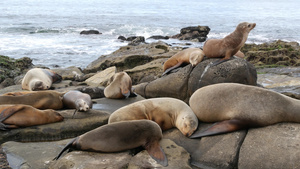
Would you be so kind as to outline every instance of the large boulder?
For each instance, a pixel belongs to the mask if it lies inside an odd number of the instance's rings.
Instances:
[[[163,97],[170,97],[177,98],[186,102],[188,102],[189,98],[196,90],[204,86],[219,83],[229,82],[246,84],[251,85],[256,85],[257,76],[256,71],[253,65],[244,60],[239,58],[235,58],[225,62],[216,66],[210,67],[210,63],[215,61],[218,59],[208,59],[201,62],[194,68],[190,65],[181,68],[176,72],[147,83],[142,83],[138,85],[134,86],[134,91],[142,96],[146,98]]]
[[[274,125],[261,128],[253,129],[255,128],[249,130],[246,137],[240,150],[238,168],[254,168],[259,169],[274,168],[288,168],[290,169],[295,168],[299,168],[300,154],[300,146],[299,142],[300,136],[300,124],[292,123],[280,123]]]
[[[245,44],[241,51],[244,52],[248,61],[257,66],[267,66],[265,65],[280,66],[282,65],[287,66],[299,66],[300,64],[300,48],[299,43],[295,42],[286,42],[279,40],[271,43],[255,44]]]
[[[103,55],[99,57],[99,58],[88,65],[86,69],[83,70],[84,73],[93,73],[98,71],[103,70],[109,67],[116,66],[117,68],[117,72],[119,72],[127,69],[131,69],[137,66],[145,64],[155,59],[162,58],[167,58],[172,56],[180,50],[182,50],[180,48],[172,47],[167,44],[163,42],[159,41],[154,43],[148,44],[140,44],[136,46],[129,45],[121,47],[121,48],[114,52],[108,55]]]
[[[208,26],[192,26],[184,28],[181,29],[179,34],[170,37],[173,38],[181,40],[189,40],[199,42],[204,42],[207,38],[207,34],[209,33],[210,29]]]

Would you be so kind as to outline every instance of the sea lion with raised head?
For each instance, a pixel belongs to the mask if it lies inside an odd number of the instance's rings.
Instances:
[[[172,70],[180,66],[185,63],[187,64],[191,63],[193,67],[203,60],[205,54],[204,53],[201,49],[197,48],[187,48],[177,53],[170,58],[164,63],[163,68],[164,73],[162,75],[166,74]]]
[[[28,105],[24,105],[18,104],[16,105],[0,105],[0,113],[1,111],[0,118],[0,130],[4,130],[22,127],[26,127],[45,124],[57,122],[62,121],[64,118],[57,112],[51,109],[44,110],[40,110]]]
[[[213,64],[216,65],[228,60],[234,55],[242,48],[246,41],[249,33],[256,25],[255,23],[242,22],[236,27],[235,31],[228,35],[222,39],[210,39],[206,41],[203,47],[203,53],[204,51],[206,57],[211,58],[218,58],[222,57],[223,58]]]
[[[73,90],[66,92],[63,96],[63,104],[65,108],[67,108],[76,109],[73,115],[74,116],[76,112],[77,111],[87,111],[90,109],[92,109],[93,103],[89,94],[83,93],[79,91]]]
[[[147,150],[150,156],[160,164],[164,166],[168,166],[168,162],[164,152],[160,146],[159,142],[162,138],[162,132],[159,126],[155,122],[148,120],[134,120],[132,121],[127,121],[119,122],[111,124],[104,125],[77,137],[67,144],[59,154],[59,155],[53,159],[56,160],[68,149],[73,148],[79,150],[101,152],[118,152],[127,150],[135,148],[141,146]]]
[[[154,98],[152,99],[148,99],[139,101],[120,108],[111,114],[109,118],[108,123],[115,123],[113,122],[132,120],[146,119],[154,121],[160,126],[162,130],[167,130],[176,127],[181,131],[184,136],[189,136],[197,129],[198,125],[198,120],[197,118],[189,106],[184,102],[178,99],[172,98]]]
[[[254,86],[246,85],[235,83],[221,83],[203,87],[194,92],[189,101],[190,106],[200,121],[205,122],[217,122],[213,125],[204,131],[195,132],[190,138],[195,138],[231,132],[252,127],[259,127],[266,126],[281,122],[295,122],[300,123],[300,101],[270,90]]]
[[[125,72],[121,72],[117,73],[113,76],[111,78],[109,82],[109,84],[104,90],[104,94],[106,98],[115,99],[122,99],[130,97],[134,97],[138,96],[132,91],[132,81],[129,75]]]
[[[30,105],[38,109],[53,109],[58,110],[63,108],[63,102],[62,100],[64,93],[55,91],[53,90],[47,90],[45,91],[30,91],[12,92],[6,93],[2,95],[0,95],[0,105],[3,104],[21,104]]]
[[[46,90],[51,88],[52,83],[59,82],[62,80],[62,77],[58,74],[49,69],[36,68],[32,68],[34,69],[31,69],[27,72],[22,80],[22,89],[31,91],[42,90]]]

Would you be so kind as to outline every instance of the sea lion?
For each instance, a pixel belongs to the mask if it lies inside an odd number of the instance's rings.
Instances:
[[[58,110],[63,108],[63,102],[62,100],[64,93],[51,90],[46,90],[48,91],[28,91],[14,92],[6,93],[0,96],[0,105],[3,104],[21,104],[30,105],[38,109],[53,109]]]
[[[22,80],[22,89],[31,91],[42,90],[46,90],[50,88],[52,84],[52,83],[59,82],[62,80],[62,77],[58,74],[49,69],[36,68],[32,68],[34,69],[31,69],[27,72]]]
[[[191,63],[193,67],[203,60],[205,54],[204,53],[201,49],[197,48],[189,48],[178,52],[170,58],[164,63],[163,68],[164,73],[162,75],[166,74],[172,70],[178,67],[184,63]]]
[[[77,137],[67,144],[59,154],[59,155],[53,159],[56,160],[63,154],[63,152],[70,148],[74,148],[78,150],[92,151],[101,152],[118,152],[127,150],[135,148],[141,146],[147,150],[150,156],[160,164],[164,166],[168,166],[168,162],[164,152],[160,146],[159,142],[162,138],[162,132],[160,128],[156,123],[149,120],[134,120],[132,121],[127,121],[119,122],[111,124],[104,125]]]
[[[70,91],[69,91],[63,95],[63,104],[65,108],[67,108],[76,109],[73,115],[74,116],[77,110],[78,111],[87,111],[90,109],[92,109],[93,104],[91,98],[89,94],[83,93],[79,91],[72,90]]]
[[[117,73],[113,76],[111,78],[109,82],[109,84],[104,90],[104,94],[106,98],[115,99],[122,99],[130,97],[134,97],[137,96],[132,90],[132,81],[129,75],[125,72],[121,72]]]
[[[241,22],[236,28],[235,31],[225,37],[226,38],[220,39],[210,39],[206,41],[203,47],[203,53],[204,51],[206,57],[210,58],[214,58],[223,57],[222,59],[214,63],[214,65],[216,65],[228,60],[234,55],[241,49],[245,43],[248,37],[249,32],[256,26],[256,23]]]
[[[11,129],[15,128],[32,126],[45,124],[57,122],[62,121],[64,118],[57,112],[51,109],[44,110],[40,110],[28,105],[24,105],[19,104],[15,105],[0,105],[0,110],[1,114],[0,115],[0,129],[2,130]]]
[[[190,136],[197,128],[198,124],[198,120],[197,118],[189,106],[184,102],[178,99],[172,98],[154,98],[152,99],[148,99],[139,101],[120,108],[111,114],[109,118],[108,123],[112,123],[120,121],[135,120],[142,119],[146,119],[154,121],[164,130],[170,129],[176,127],[181,131],[184,136]]]
[[[203,131],[196,132],[189,138],[194,138],[231,132],[251,127],[260,127],[270,125],[281,122],[300,122],[300,101],[270,90],[254,86],[232,83],[221,83],[203,87],[194,92],[189,101],[190,106],[200,121],[205,122],[217,122],[209,128]]]

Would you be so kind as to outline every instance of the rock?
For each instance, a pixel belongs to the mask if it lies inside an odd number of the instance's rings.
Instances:
[[[114,66],[109,68],[108,68],[98,73],[91,77],[86,80],[85,79],[85,84],[86,82],[89,86],[96,87],[107,86],[107,84],[112,76],[116,73],[116,67]]]
[[[190,40],[198,42],[204,42],[206,40],[207,36],[208,32],[209,34],[210,28],[207,26],[192,26],[190,27],[182,28],[180,32],[180,34],[175,35],[170,38],[173,38],[181,40]]]
[[[74,151],[67,154],[56,161],[52,161],[52,163],[49,167],[49,169],[67,168],[72,168],[76,169],[76,168],[97,169],[102,168],[113,169],[118,168],[118,169],[127,167],[128,163],[132,157],[131,156],[128,151],[116,153],[106,153],[90,152],[78,151]]]
[[[73,66],[70,67],[61,69],[50,69],[52,70],[58,74],[61,75],[63,80],[73,80],[73,81],[75,80],[80,81],[80,79],[82,79],[84,75],[83,74],[81,70],[77,67]]]
[[[105,97],[104,92],[104,87],[91,87],[87,86],[85,87],[81,87],[76,90],[78,90],[84,93],[86,93],[90,95],[92,99],[100,98],[104,98]]]
[[[282,65],[289,66],[299,66],[300,64],[300,57],[299,59],[300,53],[299,44],[296,42],[285,42],[280,40],[269,43],[265,43],[257,45],[255,44],[245,44],[244,47],[240,50],[246,55],[246,59],[251,63],[257,66],[264,66],[269,65],[278,66]]]
[[[144,83],[134,86],[134,91],[142,96],[146,98],[163,97],[170,97],[177,98],[186,102],[187,103],[190,97],[197,89],[207,85],[219,83],[230,82],[246,84],[252,85],[256,85],[257,76],[256,73],[256,69],[250,64],[246,61],[240,58],[236,58],[225,62],[216,66],[208,68],[209,69],[205,70],[207,65],[211,62],[218,60],[216,59],[208,59],[201,62],[193,69],[190,64],[182,68],[177,69],[177,72],[169,74],[153,81],[148,83]]]
[[[154,40],[163,39],[167,40],[170,38],[168,36],[154,35],[155,36],[151,36],[148,38],[146,39],[156,39]]]
[[[86,30],[88,31],[85,30],[83,31],[81,31],[80,34],[83,35],[97,34],[103,34],[101,33],[97,30]]]
[[[25,57],[18,59],[8,58],[10,57],[0,55],[0,83],[6,79],[7,78],[13,78],[18,76],[28,69],[33,66],[31,58]]]
[[[0,85],[0,89],[10,86],[15,84],[13,79],[9,78],[7,78],[1,82]]]
[[[22,86],[20,85],[11,85],[13,86],[9,86],[4,88],[0,90],[0,95],[10,92],[13,92],[22,91]]]
[[[61,122],[35,126],[23,128],[13,129],[5,131],[0,131],[0,144],[9,141],[24,141],[28,142],[37,141],[52,141],[75,137],[86,132],[102,125],[107,124],[108,119],[109,115],[107,112],[92,109],[87,112],[77,112],[73,120],[72,116],[75,109],[71,109],[67,110],[62,110],[57,112],[64,116],[64,120]]]
[[[167,58],[163,58],[159,59],[156,59],[150,62],[143,65],[137,66],[132,69],[128,69],[124,71],[131,77],[133,86],[134,85],[139,84],[145,82],[150,82],[154,80],[158,79],[163,72],[163,63],[168,59]]]
[[[300,146],[299,142],[300,136],[300,124],[294,123],[281,123],[261,128],[254,128],[249,130],[240,151],[240,156],[238,164],[238,168],[254,168],[258,169],[271,168],[299,168],[300,154]]]
[[[258,78],[257,83],[261,85],[266,88],[271,88],[284,87],[299,86],[300,84],[300,77],[292,77],[287,75],[269,74],[258,74]]]
[[[127,38],[127,41],[132,41],[128,44],[130,45],[134,45],[135,46],[141,43],[145,43],[145,38],[142,36],[138,36],[136,37],[131,37]]]
[[[237,168],[238,156],[239,149],[245,137],[246,133],[245,131],[239,131],[222,135],[211,136],[209,137],[204,137],[200,139],[190,139],[183,135],[178,129],[174,128],[163,133],[164,139],[171,139],[178,145],[182,147],[191,154],[191,162],[190,162],[193,167],[200,168],[222,168],[226,169]],[[197,130],[203,130],[212,124],[201,123],[200,124]]]
[[[131,69],[137,66],[145,64],[155,59],[164,58],[170,57],[182,49],[175,47],[171,47],[167,44],[163,42],[159,41],[154,43],[148,44],[140,44],[136,46],[134,46],[130,45],[121,47],[116,51],[108,55],[103,55],[99,57],[99,58],[88,65],[86,69],[83,70],[83,73],[88,74],[86,73],[91,73],[106,69],[107,68],[112,66],[116,66],[117,68],[117,72],[123,71],[127,69]]]
[[[126,37],[122,36],[119,36],[118,39],[122,41],[126,41]]]
[[[183,148],[177,145],[176,143],[169,139],[162,139],[160,143],[161,146],[167,157],[168,161],[168,166],[162,168],[167,168],[172,169],[176,168],[185,169],[191,169],[190,165],[189,164],[190,158],[190,154]],[[153,158],[151,158],[146,150],[143,150],[143,151],[134,156],[131,160],[129,164],[128,169],[153,168],[161,168],[162,166],[156,162]]]

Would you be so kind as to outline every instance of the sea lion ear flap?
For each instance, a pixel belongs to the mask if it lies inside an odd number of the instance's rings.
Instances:
[[[160,146],[158,142],[157,143],[150,145],[146,146],[145,148],[148,152],[151,157],[158,163],[165,167],[168,166],[168,161],[166,156],[164,152]]]

